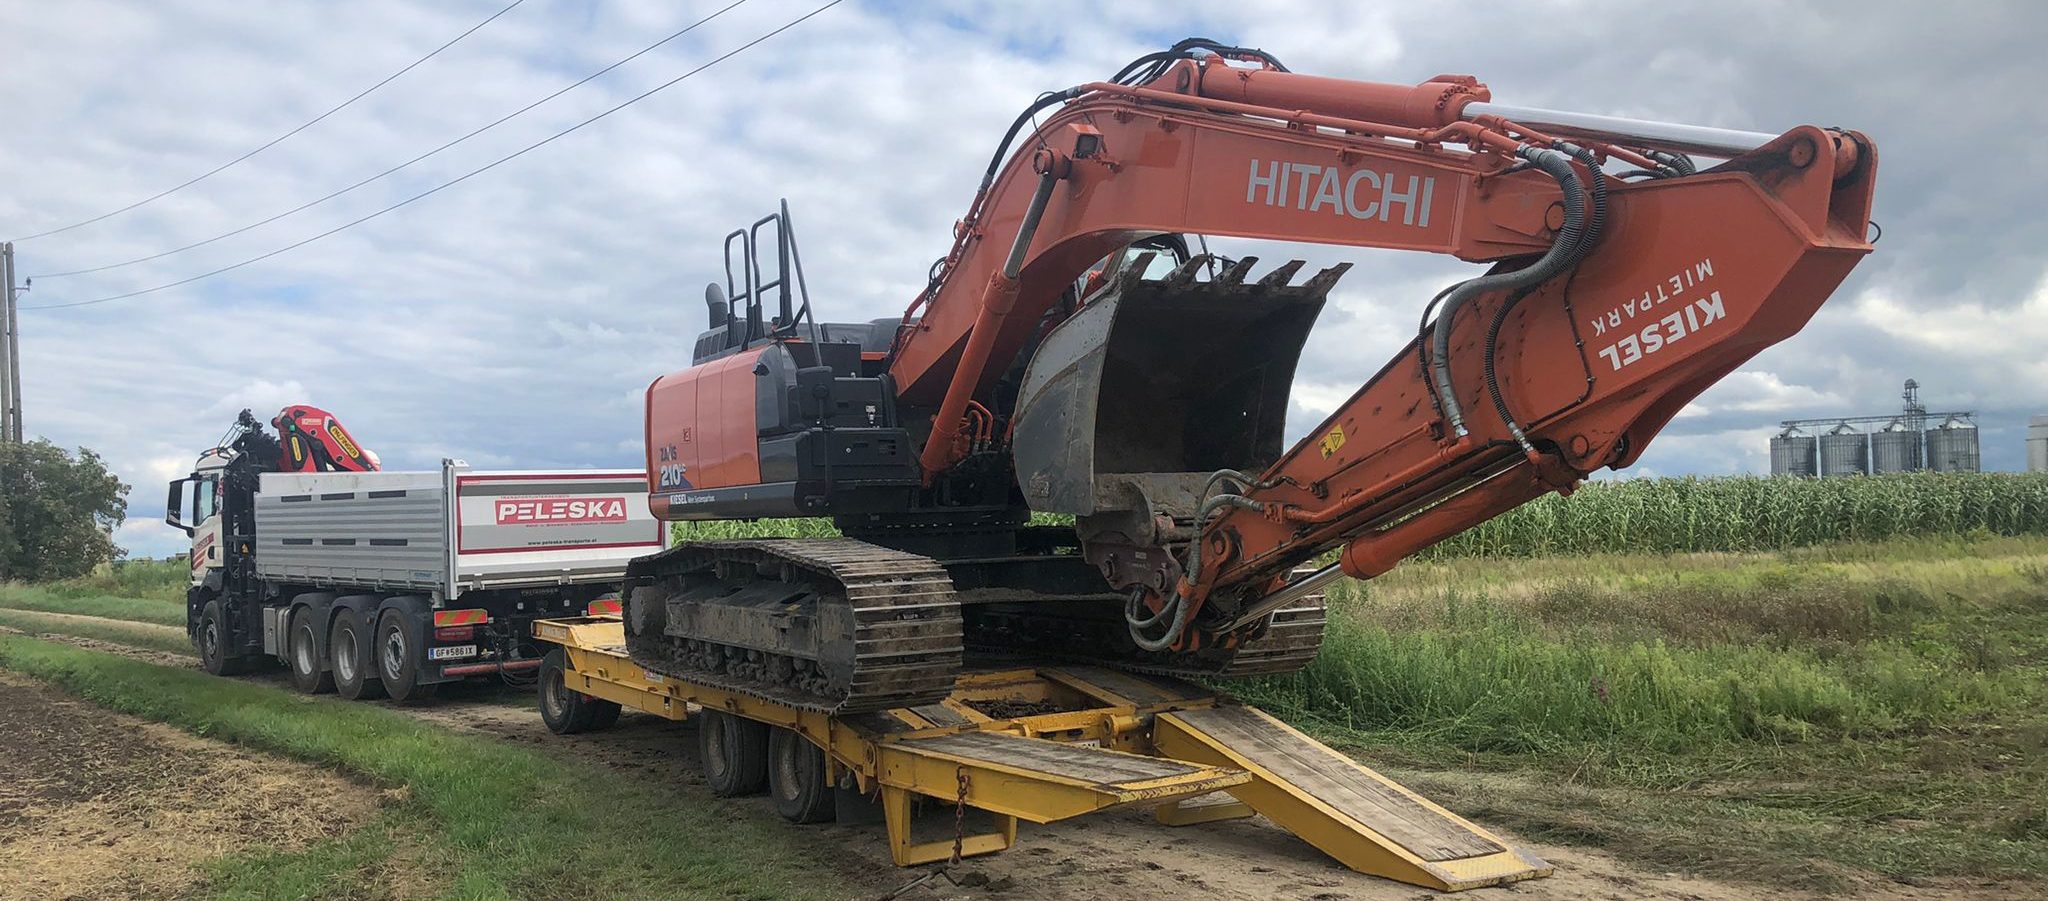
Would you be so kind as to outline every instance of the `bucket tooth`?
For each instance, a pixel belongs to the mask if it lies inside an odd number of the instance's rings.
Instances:
[[[1117,286],[1119,291],[1126,291],[1143,282],[1143,274],[1149,267],[1157,253],[1148,251],[1133,258],[1118,277]]]
[[[1326,294],[1348,270],[1353,265],[1347,261],[1322,270],[1308,280],[1302,287],[1304,291],[1316,294]]]
[[[1198,254],[1193,256],[1178,268],[1159,281],[1160,286],[1166,288],[1178,288],[1192,283],[1198,273],[1212,261],[1213,257],[1208,254]]]
[[[1257,284],[1259,288],[1283,288],[1287,287],[1295,273],[1306,263],[1302,260],[1293,260],[1279,266],[1260,279]]]
[[[1232,264],[1215,282],[1220,285],[1231,289],[1242,285],[1246,275],[1259,258],[1255,256],[1245,256]]]

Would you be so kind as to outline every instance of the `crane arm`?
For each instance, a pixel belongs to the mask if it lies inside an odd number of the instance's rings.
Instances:
[[[1798,331],[1865,252],[1876,155],[1861,134],[1803,126],[1774,137],[1668,125],[1626,129],[1610,120],[1539,111],[1550,132],[1508,119],[1476,79],[1444,75],[1416,87],[1368,84],[1232,65],[1213,57],[1175,61],[1147,84],[1092,83],[1056,96],[1066,102],[980,192],[931,284],[908,313],[889,365],[903,403],[937,410],[921,459],[929,479],[965,458],[977,427],[967,415],[1038,332],[1067,287],[1096,260],[1145,236],[1179,232],[1440,253],[1494,265],[1488,274],[1445,290],[1434,323],[1302,441],[1259,472],[1216,472],[1201,492],[1199,509],[1091,539],[1083,515],[1083,547],[1133,600],[1128,614],[1141,647],[1180,650],[1234,641],[1281,601],[1314,587],[1287,577],[1296,566],[1341,547],[1340,560],[1315,577],[1378,575],[1407,555],[1552,490],[1567,492],[1595,468],[1627,466],[1686,402],[1758,352]],[[1724,153],[1729,162],[1697,174],[1676,151]],[[1628,182],[1603,174],[1609,159],[1661,176]],[[1182,284],[1198,277],[1198,260],[1165,279]]]

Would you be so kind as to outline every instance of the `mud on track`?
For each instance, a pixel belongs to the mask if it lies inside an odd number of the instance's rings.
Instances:
[[[191,736],[173,728],[113,713],[22,677],[0,672],[0,875],[0,899],[168,898],[190,891],[204,876],[194,865],[220,855],[258,847],[293,849],[346,833],[375,815],[377,790],[351,783],[330,771]]]
[[[894,868],[881,826],[789,826],[816,836],[819,858],[838,869],[853,897],[919,899],[1145,899],[1149,901],[1315,901],[1450,898],[1478,901],[1558,899],[1729,901],[1812,897],[1804,894],[1644,870],[1593,850],[1516,842],[1557,866],[1556,876],[1451,896],[1351,872],[1263,818],[1174,829],[1156,824],[1147,810],[1111,812],[1044,826],[1021,824],[1018,845],[1003,854],[970,859],[955,867]],[[766,798],[722,799],[711,796],[698,771],[695,725],[629,712],[609,731],[572,736],[549,734],[531,705],[531,693],[485,682],[445,686],[437,698],[421,704],[377,703],[447,728],[531,746],[569,761],[622,773],[656,791],[672,794],[680,804],[723,806],[733,815],[770,820],[777,817]],[[1877,882],[1856,889],[1859,899],[2024,898],[2009,887],[1976,885],[1962,880],[1923,887]],[[193,658],[94,640],[49,636],[72,643],[170,666],[195,666]],[[934,810],[920,830],[922,839],[948,838],[951,810]],[[280,673],[267,673],[248,678],[283,680]]]

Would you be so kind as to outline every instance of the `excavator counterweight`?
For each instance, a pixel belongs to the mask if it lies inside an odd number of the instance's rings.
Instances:
[[[1476,77],[1446,74],[1407,86],[1296,74],[1265,53],[1193,38],[1135,61],[1110,79],[1041,95],[1004,136],[948,248],[902,317],[854,324],[815,321],[787,208],[727,237],[725,279],[706,290],[709,321],[689,368],[658,378],[646,393],[649,506],[667,520],[829,517],[843,537],[790,544],[727,542],[690,546],[635,564],[624,623],[635,663],[828,712],[878,709],[944,695],[957,671],[984,656],[1063,658],[1179,677],[1281,672],[1307,663],[1321,637],[1320,589],[1337,577],[1373,578],[1411,554],[1548,492],[1569,492],[1595,469],[1628,467],[1687,402],[1760,351],[1797,333],[1866,252],[1876,147],[1859,132],[1804,126],[1771,135],[1500,105]],[[1284,440],[1301,346],[1344,271],[1191,253],[1188,235],[1442,253],[1487,267],[1424,305],[1416,338],[1293,447]]]

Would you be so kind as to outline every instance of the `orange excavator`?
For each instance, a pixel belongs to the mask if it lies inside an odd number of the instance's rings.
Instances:
[[[947,251],[901,319],[821,324],[813,318],[787,207],[726,238],[724,281],[706,289],[710,320],[688,368],[656,379],[645,396],[650,507],[670,521],[829,517],[843,537],[694,541],[637,561],[629,573],[628,650],[646,668],[839,715],[936,702],[966,664],[999,657],[1082,659],[1150,673],[1207,677],[1288,672],[1313,657],[1322,635],[1321,589],[1338,576],[1372,579],[1415,552],[1549,492],[1568,493],[1595,469],[1628,467],[1687,402],[1760,351],[1797,333],[1871,246],[1867,239],[1877,154],[1855,131],[1805,126],[1772,135],[1501,105],[1475,77],[1445,74],[1409,87],[1296,74],[1265,52],[1195,38],[1137,59],[1111,79],[1041,95],[1006,133]],[[1297,280],[1299,260],[1257,274],[1254,261],[1189,252],[1215,236],[1442,253],[1489,267],[1428,301],[1415,339],[1295,446],[1282,442],[1302,342],[1348,263]]]

